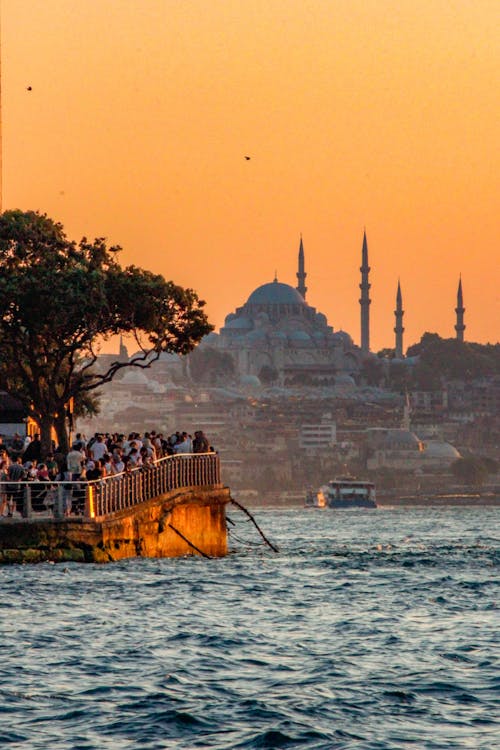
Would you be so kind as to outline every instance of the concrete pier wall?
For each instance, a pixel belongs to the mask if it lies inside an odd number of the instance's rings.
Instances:
[[[63,520],[39,519],[3,519],[0,523],[0,563],[65,562],[70,561],[103,563],[130,557],[173,557],[199,554],[194,547],[209,557],[224,556],[227,551],[227,539],[225,507],[230,500],[229,488],[218,488],[214,489],[195,487],[175,490],[131,508],[119,511],[102,518],[88,519],[71,517]]]

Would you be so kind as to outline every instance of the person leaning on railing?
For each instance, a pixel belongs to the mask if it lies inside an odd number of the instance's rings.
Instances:
[[[19,457],[10,463],[7,472],[8,477],[7,492],[8,515],[11,517],[16,509],[22,513],[23,507],[23,487],[20,483],[26,478],[26,472],[23,466],[21,457]]]
[[[67,477],[71,482],[80,479],[85,456],[81,449],[81,445],[75,442],[66,457],[67,473]]]
[[[8,505],[7,484],[6,484],[8,477],[7,468],[8,470],[8,464],[4,459],[0,463],[0,517],[4,517],[8,510]]]

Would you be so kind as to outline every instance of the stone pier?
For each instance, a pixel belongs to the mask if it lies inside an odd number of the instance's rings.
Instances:
[[[202,554],[208,557],[220,557],[227,553],[227,540],[225,506],[231,500],[228,487],[188,487],[178,488],[133,506],[94,518],[71,516],[63,519],[43,518],[3,518],[0,522],[0,563],[69,562],[105,563],[131,557],[173,557]]]

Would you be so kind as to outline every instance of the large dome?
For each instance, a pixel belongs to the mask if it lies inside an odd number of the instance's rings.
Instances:
[[[438,440],[430,440],[425,442],[425,447],[424,458],[442,460],[447,461],[445,460],[453,461],[461,457],[461,455],[457,449],[452,445],[450,443]]]
[[[250,296],[247,301],[246,305],[275,305],[280,304],[295,305],[299,304],[304,305],[306,304],[303,298],[297,290],[289,285],[276,281],[265,284],[257,288]]]

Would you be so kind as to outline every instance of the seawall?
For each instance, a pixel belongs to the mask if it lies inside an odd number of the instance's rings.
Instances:
[[[104,517],[92,519],[73,517],[57,520],[47,518],[11,519],[3,518],[0,523],[0,563],[69,562],[105,563],[131,557],[173,557],[201,554],[211,557],[224,556],[227,552],[227,537],[225,507],[230,500],[229,488],[223,487],[212,489],[195,487],[174,490],[130,508],[114,512]]]

